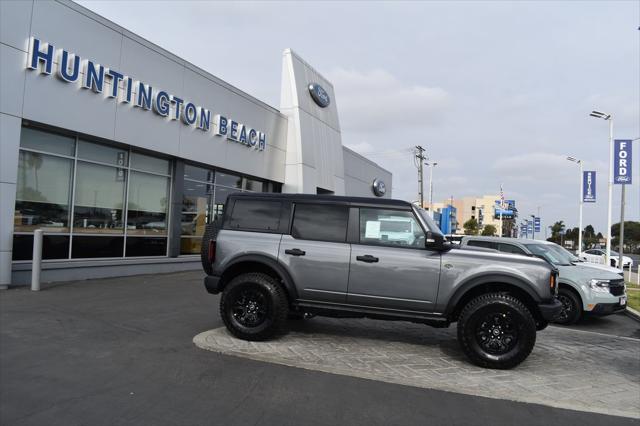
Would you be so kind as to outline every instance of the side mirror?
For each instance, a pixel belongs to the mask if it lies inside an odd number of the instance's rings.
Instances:
[[[442,234],[431,232],[433,231],[428,231],[426,232],[425,241],[425,246],[426,248],[437,249],[443,247],[444,243],[444,238]]]

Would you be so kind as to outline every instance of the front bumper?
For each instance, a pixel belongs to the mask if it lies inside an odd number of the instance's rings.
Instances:
[[[596,304],[592,310],[587,313],[594,315],[601,316],[608,315],[624,311],[626,308],[626,304],[621,306],[619,302],[617,303],[600,303]]]
[[[220,293],[221,290],[219,286],[220,284],[220,276],[208,275],[204,278],[204,284],[207,291],[208,292],[212,294],[216,294]]]
[[[556,297],[552,301],[540,303],[538,305],[541,315],[546,321],[552,321],[556,319],[560,313],[562,309],[562,304]]]

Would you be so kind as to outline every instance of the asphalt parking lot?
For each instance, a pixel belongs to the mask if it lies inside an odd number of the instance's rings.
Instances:
[[[38,294],[24,288],[0,292],[0,423],[4,425],[149,424],[157,425],[342,424],[461,424],[494,425],[518,423],[524,425],[571,424],[594,425],[637,424],[640,413],[632,418],[555,407],[545,403],[530,403],[481,396],[441,390],[417,384],[377,380],[284,365],[202,350],[191,342],[197,334],[221,328],[216,297],[208,295],[202,287],[200,272],[104,279],[47,286]],[[578,365],[595,356],[594,370],[605,365],[604,357],[617,368],[610,381],[596,380],[605,396],[612,386],[620,386],[622,378],[638,384],[640,356],[639,324],[622,315],[579,323],[576,331],[553,328],[548,332],[562,342],[564,370],[572,357]],[[420,336],[411,324],[396,340],[398,350],[417,347],[416,339],[429,350],[443,350],[446,354],[431,362],[465,363],[448,331],[424,328]],[[362,334],[368,323],[360,320],[338,325],[331,320],[317,318],[295,326],[291,338],[298,333],[321,334],[327,343],[333,338],[373,338]],[[540,337],[529,366],[525,363],[520,374],[540,375],[541,385],[551,387],[544,369],[554,370],[553,341]],[[493,372],[482,372],[494,386],[507,386],[519,368],[501,378]],[[388,323],[377,323],[380,347],[393,338]],[[619,397],[630,401],[627,409],[634,410],[634,389],[617,388]],[[578,386],[564,389],[579,398],[588,392]]]

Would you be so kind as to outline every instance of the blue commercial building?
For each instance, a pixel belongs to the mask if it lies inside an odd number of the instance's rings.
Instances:
[[[448,205],[446,207],[433,211],[433,218],[436,223],[440,229],[445,235],[454,234],[457,229],[457,210],[454,206]]]

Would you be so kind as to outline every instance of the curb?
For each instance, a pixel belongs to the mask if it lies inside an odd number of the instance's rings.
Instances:
[[[635,320],[640,322],[640,312],[634,309],[627,306],[627,307],[624,312],[625,314]]]

